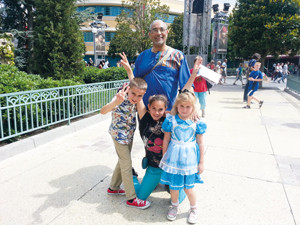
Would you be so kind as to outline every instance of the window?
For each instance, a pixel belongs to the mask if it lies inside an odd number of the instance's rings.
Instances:
[[[84,32],[84,42],[93,42],[93,33],[91,32]]]
[[[106,16],[110,16],[111,14],[111,7],[107,6],[105,8],[104,15]]]

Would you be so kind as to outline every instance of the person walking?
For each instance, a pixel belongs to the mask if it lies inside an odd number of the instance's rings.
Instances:
[[[259,53],[254,53],[251,60],[249,61],[246,75],[246,84],[244,88],[243,99],[244,102],[247,102],[248,100],[248,95],[249,81],[248,79],[251,72],[254,68],[255,63],[259,60],[260,60],[261,56]]]
[[[255,95],[254,97],[254,93],[258,90],[260,80],[261,81],[263,81],[263,75],[261,71],[259,71],[261,64],[260,62],[256,62],[254,66],[253,70],[250,74],[248,80],[249,80],[248,95],[248,100],[247,105],[242,108],[245,108],[250,109],[251,107],[250,108],[251,101],[252,99],[258,102],[259,106],[259,108],[261,108],[264,102],[264,101],[259,100]]]
[[[242,85],[244,85],[242,76],[243,72],[243,63],[240,63],[239,68],[237,70],[236,80],[234,81],[233,85],[236,85],[236,83],[239,79],[241,81]]]
[[[207,92],[208,90],[206,80],[202,77],[201,76],[197,76],[194,81],[193,83],[194,85],[194,92],[196,97],[200,104],[200,108],[202,112],[202,116],[204,119],[205,115],[206,102]],[[204,59],[200,56],[197,56],[194,60],[194,65],[197,61],[198,60],[202,65],[203,60]],[[194,69],[192,68],[190,71],[191,75],[192,74]]]

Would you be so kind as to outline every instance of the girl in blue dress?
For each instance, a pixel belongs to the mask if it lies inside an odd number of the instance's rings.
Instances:
[[[203,135],[206,130],[206,124],[200,121],[193,122],[191,118],[195,111],[196,98],[194,94],[186,90],[179,94],[172,109],[171,114],[168,114],[162,126],[164,132],[163,149],[163,157],[159,166],[164,171],[161,177],[161,183],[169,185],[171,197],[171,206],[166,217],[171,221],[175,220],[177,215],[179,202],[178,201],[179,190],[183,188],[190,202],[191,208],[187,219],[189,223],[196,223],[198,219],[198,215],[196,201],[196,195],[194,189],[194,183],[202,183],[199,175],[204,171],[204,150]]]

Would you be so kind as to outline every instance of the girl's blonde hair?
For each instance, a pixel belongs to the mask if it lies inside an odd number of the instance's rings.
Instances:
[[[178,105],[183,102],[187,102],[191,103],[192,107],[193,107],[193,111],[191,112],[195,112],[196,108],[195,106],[196,104],[196,98],[194,94],[186,89],[183,92],[178,95],[172,108],[171,113],[173,115],[179,114],[178,113]]]

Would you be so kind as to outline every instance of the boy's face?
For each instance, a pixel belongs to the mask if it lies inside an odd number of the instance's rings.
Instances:
[[[256,63],[254,66],[254,70],[256,71],[260,69],[261,64]]]
[[[146,91],[135,87],[133,87],[129,89],[128,95],[128,99],[132,104],[136,104],[140,101],[141,101]]]

